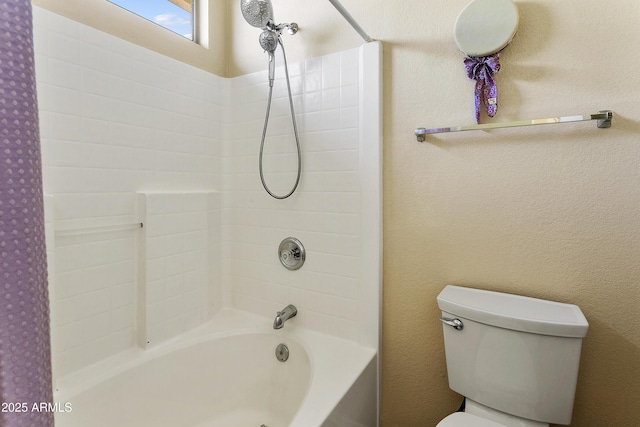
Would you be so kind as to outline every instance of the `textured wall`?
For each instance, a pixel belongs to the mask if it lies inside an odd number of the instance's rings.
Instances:
[[[460,397],[448,390],[436,296],[446,283],[474,286],[580,304],[591,326],[584,343],[573,426],[636,426],[640,417],[640,324],[636,315],[640,301],[640,229],[639,118],[640,81],[636,48],[640,42],[640,5],[634,0],[619,1],[611,8],[596,0],[517,1],[521,16],[520,30],[502,57],[502,70],[497,77],[500,92],[498,121],[593,113],[604,108],[616,112],[612,129],[601,130],[588,123],[435,136],[420,145],[412,135],[415,127],[473,124],[473,83],[465,76],[461,55],[451,37],[455,19],[468,0],[426,1],[343,0],[344,5],[371,36],[384,42],[384,146],[384,225],[383,416],[384,427],[431,426],[459,405]],[[277,21],[297,21],[302,30],[294,37],[284,35],[291,61],[360,45],[357,35],[327,2],[307,0],[278,0],[273,3]],[[266,57],[256,43],[258,31],[243,23],[235,0],[228,0],[233,28],[229,61],[231,76],[266,68]]]

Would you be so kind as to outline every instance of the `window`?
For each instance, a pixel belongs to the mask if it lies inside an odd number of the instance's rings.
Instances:
[[[190,40],[195,40],[194,17],[194,9],[193,4],[194,0],[107,0],[163,27],[183,36]]]

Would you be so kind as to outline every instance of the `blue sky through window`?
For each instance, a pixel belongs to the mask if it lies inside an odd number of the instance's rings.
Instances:
[[[177,6],[168,0],[108,0],[111,2],[155,23],[181,35],[189,39],[193,38],[193,31],[192,26],[191,13]]]

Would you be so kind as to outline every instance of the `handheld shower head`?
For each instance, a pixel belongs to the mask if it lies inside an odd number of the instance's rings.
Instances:
[[[287,29],[290,34],[295,34],[298,30],[298,25],[294,23],[288,24],[276,24],[274,20],[271,0],[240,0],[241,11],[245,20],[251,25],[263,29],[259,37],[259,42],[264,51],[268,53],[269,59],[269,92],[264,124],[260,146],[259,161],[259,171],[262,184],[266,192],[275,199],[285,199],[292,195],[298,187],[301,174],[301,151],[294,110],[285,52],[281,37],[283,30]],[[292,122],[296,144],[298,164],[296,180],[290,192],[281,196],[274,193],[270,190],[265,180],[263,170],[263,152],[273,94],[275,73],[275,51],[279,45],[281,47]]]
[[[259,41],[260,45],[269,55],[269,83],[272,88],[275,76],[275,58],[274,53],[277,47],[278,41],[278,36],[276,32],[271,30],[264,30],[259,37]]]
[[[245,20],[251,25],[258,28],[267,28],[267,24],[274,21],[272,5],[270,0],[240,0],[242,14]]]
[[[268,30],[264,30],[259,37],[259,42],[264,51],[272,53],[276,50],[278,41],[277,35],[274,31]]]

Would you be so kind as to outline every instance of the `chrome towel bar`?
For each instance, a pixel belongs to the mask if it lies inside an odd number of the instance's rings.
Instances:
[[[587,115],[569,116],[552,118],[528,120],[498,123],[492,123],[464,126],[425,129],[427,128],[416,128],[415,133],[418,142],[425,142],[425,135],[443,133],[476,130],[484,130],[513,127],[517,127],[537,125],[575,122],[597,120],[597,128],[607,128],[611,127],[613,112],[610,110],[602,110],[595,114]]]

